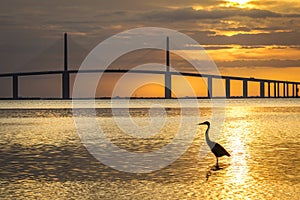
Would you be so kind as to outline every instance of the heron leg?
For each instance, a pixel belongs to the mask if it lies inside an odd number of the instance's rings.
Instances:
[[[218,161],[218,157],[216,157],[217,161],[216,164],[216,168],[219,168]]]

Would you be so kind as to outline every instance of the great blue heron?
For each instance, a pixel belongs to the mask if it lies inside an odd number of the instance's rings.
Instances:
[[[206,121],[202,123],[197,124],[200,125],[207,125],[207,129],[205,133],[206,139],[206,141],[211,150],[216,157],[217,161],[216,162],[216,168],[219,169],[218,160],[218,158],[224,156],[224,155],[229,156],[231,155],[219,144],[210,140],[208,135],[210,127],[210,123],[207,121]]]

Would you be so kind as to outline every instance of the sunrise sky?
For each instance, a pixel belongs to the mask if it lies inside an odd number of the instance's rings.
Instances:
[[[294,0],[171,0],[154,0],[150,1],[134,0],[89,0],[85,1],[73,0],[55,0],[49,1],[27,0],[2,0],[0,8],[0,73],[27,71],[38,71],[62,69],[61,47],[62,43],[62,34],[67,31],[72,39],[71,44],[73,48],[70,53],[70,64],[72,69],[78,67],[83,59],[92,48],[105,39],[115,34],[132,28],[145,27],[162,27],[176,30],[186,34],[194,39],[204,47],[217,65],[222,75],[228,75],[296,81],[300,81],[300,0]],[[44,80],[37,85],[48,89],[35,90],[36,93],[32,94],[32,87],[37,87],[35,81],[25,77],[20,93],[24,96],[30,96],[49,95],[55,97],[61,94],[59,83],[51,83],[51,89],[49,81],[61,80],[57,77],[48,77],[35,78]],[[10,95],[10,87],[5,87],[11,83],[9,79],[1,79],[0,96]],[[161,93],[159,86],[154,85],[150,96]],[[190,57],[197,56],[197,52],[189,51]],[[143,96],[142,89],[138,93]],[[149,90],[150,85],[144,87]]]

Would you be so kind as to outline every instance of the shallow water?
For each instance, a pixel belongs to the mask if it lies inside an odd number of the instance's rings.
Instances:
[[[91,155],[83,145],[77,132],[73,118],[72,105],[70,101],[0,101],[0,198],[7,199],[125,199],[297,199],[300,195],[300,156],[299,152],[300,108],[300,99],[252,99],[246,100],[239,99],[235,100],[227,100],[225,108],[220,107],[216,108],[216,114],[212,117],[214,103],[209,100],[199,100],[199,106],[195,108],[187,102],[186,114],[190,119],[199,117],[199,121],[209,120],[212,122],[211,137],[227,149],[232,157],[223,157],[219,159],[221,170],[213,170],[215,159],[212,153],[206,153],[207,148],[204,135],[206,128],[197,126],[193,120],[188,120],[184,125],[180,124],[182,113],[179,105],[176,100],[130,100],[130,115],[133,121],[142,128],[150,124],[149,117],[151,113],[156,117],[161,115],[168,117],[163,127],[153,130],[156,134],[142,138],[134,137],[118,127],[113,114],[118,114],[121,118],[126,108],[120,102],[116,112],[112,113],[110,101],[106,100],[96,100],[96,110],[97,120],[112,143],[129,152],[142,153],[152,152],[162,148],[172,141],[181,126],[186,135],[195,130],[191,143],[181,157],[164,168],[148,173],[132,173],[116,170],[100,162]],[[159,109],[148,109],[154,104],[159,104],[167,110],[163,112]],[[89,113],[89,109],[83,108],[80,113],[80,117],[86,117]],[[185,138],[181,138],[176,147],[186,143]],[[195,110],[200,111],[199,116],[195,116]],[[168,153],[173,153],[177,150],[171,149]]]

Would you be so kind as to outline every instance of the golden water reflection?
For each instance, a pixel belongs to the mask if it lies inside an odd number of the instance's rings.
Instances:
[[[246,119],[250,112],[249,108],[245,107],[243,108],[239,107],[235,107],[227,111],[228,119],[228,126],[225,126],[224,134],[227,142],[229,147],[230,154],[231,154],[229,167],[226,171],[226,177],[227,189],[226,195],[228,198],[228,191],[236,198],[243,194],[254,182],[250,171],[248,162],[251,158],[248,150],[248,144],[252,142],[253,136],[250,131],[253,125],[250,121]],[[230,120],[233,118],[238,120]]]
[[[247,164],[247,160],[246,160],[248,156],[246,152],[244,147],[244,143],[241,141],[239,137],[236,137],[232,142],[234,145],[230,147],[231,151],[231,154],[232,158],[230,163],[231,167],[231,171],[227,171],[227,177],[229,177],[231,183],[236,183],[234,184],[240,185],[244,184],[249,177],[248,175],[249,169]]]
[[[72,118],[72,113],[69,109],[0,110],[0,199],[164,199],[298,199],[300,189],[300,176],[299,172],[300,158],[299,152],[300,106],[284,106],[287,102],[282,100],[280,107],[271,103],[264,107],[255,107],[259,101],[252,102],[251,106],[246,106],[251,100],[241,101],[242,106],[229,106],[226,110],[226,119],[222,130],[211,129],[212,133],[220,133],[218,138],[214,140],[227,149],[231,156],[218,159],[221,170],[214,171],[210,169],[215,163],[215,156],[210,152],[199,159],[199,148],[205,140],[205,127],[199,127],[193,123],[185,130],[199,128],[199,134],[190,148],[182,157],[167,167],[149,174],[133,174],[117,171],[102,164],[92,157],[82,145],[76,132]],[[149,150],[149,147],[161,147],[173,137],[167,134],[174,132],[174,127],[178,127],[178,110],[172,108],[169,111],[174,119],[170,121],[163,135],[146,140],[134,140],[121,133],[116,126],[112,126],[113,119],[106,109],[99,109],[99,118],[116,143],[122,147],[139,151]],[[138,120],[142,120],[148,113],[148,109],[134,109],[133,117]],[[203,121],[210,117],[210,110],[201,109]],[[207,171],[212,174],[207,178]]]

